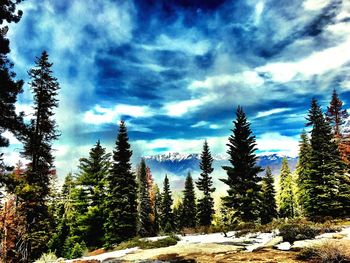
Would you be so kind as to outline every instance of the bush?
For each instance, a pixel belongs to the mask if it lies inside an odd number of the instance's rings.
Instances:
[[[70,258],[73,259],[82,257],[86,249],[85,243],[83,241],[82,244],[78,243],[75,243],[75,244],[71,251]]]
[[[309,260],[313,259],[317,262],[322,263],[334,263],[349,262],[349,258],[344,254],[344,251],[346,251],[346,249],[343,245],[339,244],[337,244],[334,242],[327,242],[319,246],[305,248],[300,251],[297,257],[297,259],[304,260]]]
[[[317,257],[320,261],[318,262],[325,263],[336,263],[345,262],[348,260],[345,254],[343,252],[347,250],[341,245],[337,244],[333,242],[327,242],[321,246],[317,249]]]
[[[39,259],[34,262],[36,263],[52,263],[56,262],[57,258],[55,254],[52,252],[47,252],[49,253],[44,253]]]
[[[151,241],[143,239],[135,238],[121,243],[117,245],[114,249],[116,250],[120,250],[129,248],[138,247],[142,249],[148,249],[166,247],[174,245],[176,245],[179,240],[180,240],[177,236],[173,235],[169,235],[171,236],[155,241]]]
[[[319,232],[319,230],[309,225],[299,224],[286,224],[280,227],[280,234],[283,238],[283,240],[291,243],[297,240],[310,239],[314,238]]]

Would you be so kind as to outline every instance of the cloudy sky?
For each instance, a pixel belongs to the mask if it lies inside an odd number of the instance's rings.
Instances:
[[[84,156],[99,138],[110,151],[114,144],[119,119],[126,119],[135,159],[141,156],[173,151],[191,153],[200,151],[203,140],[207,138],[214,153],[224,153],[237,105],[242,105],[246,111],[257,139],[260,153],[276,152],[281,154],[296,155],[299,135],[304,126],[305,117],[311,98],[317,97],[325,109],[329,101],[332,89],[336,89],[350,109],[350,0],[295,0],[291,1],[269,0],[133,0],[105,0],[101,1],[87,0],[26,0],[19,7],[25,12],[20,22],[10,27],[11,55],[18,77],[28,82],[27,72],[33,65],[34,58],[46,49],[54,65],[53,70],[61,85],[60,104],[56,116],[62,135],[55,145],[56,164],[61,178],[68,171],[75,171],[78,158]],[[26,84],[25,91],[19,99],[18,110],[25,110],[30,118],[32,96]],[[10,152],[14,160],[21,147],[13,138]]]

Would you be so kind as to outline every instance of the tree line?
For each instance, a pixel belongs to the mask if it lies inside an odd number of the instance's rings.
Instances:
[[[0,29],[0,107],[0,147],[8,147],[9,141],[1,135],[8,130],[23,143],[22,157],[27,161],[26,166],[19,162],[15,167],[9,167],[5,164],[6,156],[0,155],[0,183],[2,187],[0,223],[1,255],[2,262],[31,262],[48,250],[54,251],[56,255],[71,258],[79,257],[85,249],[94,249],[102,246],[109,247],[136,236],[144,237],[181,231],[186,228],[211,227],[216,216],[212,194],[215,190],[212,177],[213,161],[208,142],[204,141],[199,165],[201,172],[196,182],[189,173],[186,179],[182,199],[174,205],[169,179],[165,176],[162,192],[154,182],[151,172],[143,158],[134,172],[131,162],[132,152],[125,122],[120,122],[113,153],[108,153],[98,140],[87,156],[79,160],[78,174],[68,174],[62,187],[57,186],[52,144],[60,135],[53,113],[58,106],[59,84],[52,70],[52,64],[46,51],[35,59],[33,68],[27,71],[30,79],[29,86],[32,92],[34,113],[27,122],[24,113],[16,113],[15,108],[17,97],[23,90],[23,81],[17,80],[11,63],[7,56],[10,51],[7,36],[8,27],[3,25]],[[302,216],[315,220],[326,217],[345,217],[350,215],[349,138],[342,133],[341,127],[348,115],[343,108],[343,104],[334,90],[330,104],[325,114],[316,99],[312,100],[306,123],[307,131],[301,133],[298,165],[294,174],[289,169],[287,159],[283,161],[277,192],[270,167],[265,170],[265,177],[258,176],[264,170],[257,165],[257,144],[242,106],[238,107],[231,134],[227,142],[229,162],[223,169],[227,176],[221,180],[228,186],[227,194],[222,199],[222,222],[231,227],[242,222],[256,222],[267,224],[277,217],[286,218]],[[23,12],[16,10],[16,4],[22,1],[3,0],[0,15],[0,25],[19,21]],[[195,186],[201,194],[196,198]]]

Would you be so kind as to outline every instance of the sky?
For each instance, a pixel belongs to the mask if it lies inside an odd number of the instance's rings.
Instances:
[[[34,59],[46,49],[53,64],[54,76],[58,78],[61,88],[59,96],[60,104],[55,116],[61,133],[59,140],[54,144],[57,170],[61,179],[69,171],[75,172],[79,157],[87,156],[89,149],[100,139],[103,146],[109,151],[113,149],[120,119],[126,121],[134,154],[133,159],[134,163],[142,156],[168,152],[197,153],[201,151],[203,140],[207,139],[214,154],[226,153],[227,138],[231,133],[236,108],[239,104],[244,108],[257,139],[259,154],[275,153],[292,156],[297,156],[299,135],[304,127],[305,118],[312,97],[316,97],[325,110],[335,87],[346,107],[350,107],[350,0],[295,0],[291,1],[271,0],[128,0],[59,0],[25,0],[19,7],[24,13],[19,24],[11,24],[8,35],[11,49],[10,58],[14,63],[17,77],[29,83],[27,72],[34,64]],[[32,109],[32,95],[27,84],[17,103],[17,111],[24,110],[29,120]],[[11,160],[17,160],[22,146],[8,133],[12,147],[7,149]]]

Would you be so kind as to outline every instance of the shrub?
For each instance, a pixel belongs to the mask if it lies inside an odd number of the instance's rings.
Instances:
[[[117,245],[114,249],[116,250],[120,250],[129,248],[138,247],[142,249],[148,249],[166,247],[174,245],[176,245],[179,240],[180,240],[177,236],[173,235],[169,235],[171,236],[161,239],[159,239],[155,241],[150,241],[143,239],[135,238],[121,243]]]
[[[287,241],[291,243],[297,240],[310,239],[314,238],[319,232],[319,230],[309,225],[299,224],[286,224],[280,227],[280,235],[282,236],[284,241]]]
[[[314,259],[316,263],[317,262],[322,263],[334,263],[349,262],[349,257],[348,259],[344,252],[346,249],[343,245],[332,242],[329,241],[319,246],[305,248],[300,251],[297,257],[297,259],[304,260],[309,260]]]
[[[46,253],[42,254],[42,255],[39,259],[34,262],[36,263],[52,263],[56,262],[57,258],[55,254],[53,252],[50,252]]]
[[[78,243],[75,243],[74,246],[71,251],[70,258],[73,259],[82,257],[86,249],[85,243],[83,241],[82,244]]]
[[[344,262],[348,260],[345,254],[343,252],[347,250],[343,246],[334,242],[326,242],[321,246],[317,248],[317,259],[318,257],[320,263],[337,263]]]

